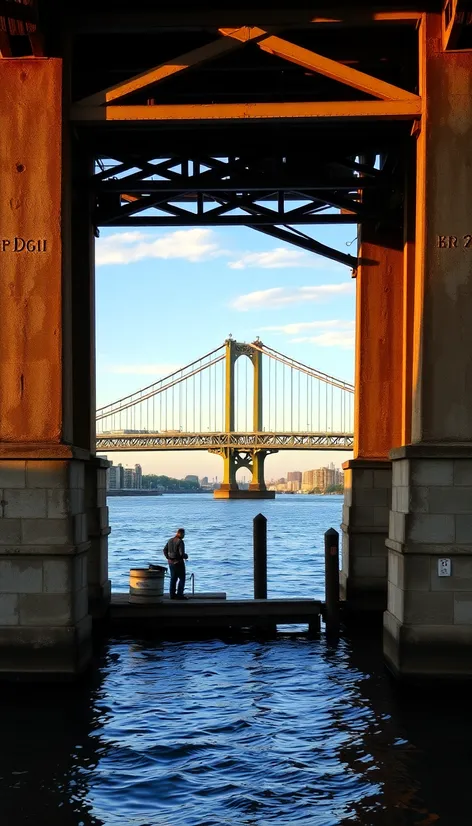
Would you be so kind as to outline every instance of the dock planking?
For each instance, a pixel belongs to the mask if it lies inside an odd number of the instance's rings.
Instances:
[[[131,631],[151,633],[163,638],[181,634],[190,635],[202,632],[211,633],[217,638],[222,632],[249,630],[276,631],[276,624],[307,624],[309,633],[315,634],[319,632],[322,602],[312,599],[241,599],[233,600],[213,598],[206,599],[199,595],[191,596],[186,600],[174,600],[164,599],[153,604],[142,605],[129,602],[128,594],[112,594],[109,617],[113,630],[124,632]]]

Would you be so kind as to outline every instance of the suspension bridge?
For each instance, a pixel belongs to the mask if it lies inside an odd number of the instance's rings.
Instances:
[[[273,494],[265,489],[264,462],[267,455],[282,450],[351,450],[353,443],[353,385],[328,375],[266,346],[258,339],[251,343],[240,343],[230,337],[221,346],[154,383],[97,410],[97,449],[101,451],[182,450],[205,450],[221,456],[224,461],[223,484],[215,494],[220,497],[233,498],[252,496],[262,498]],[[252,473],[249,491],[239,491],[235,475],[242,466]]]

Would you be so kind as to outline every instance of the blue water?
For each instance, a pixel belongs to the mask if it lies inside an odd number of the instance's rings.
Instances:
[[[0,709],[0,825],[100,826],[333,826],[352,824],[369,826],[466,826],[470,822],[471,710],[469,699],[426,691],[418,697],[399,693],[384,671],[378,632],[365,639],[344,638],[335,646],[297,634],[281,636],[275,641],[146,642],[134,639],[106,639],[97,645],[94,668],[79,685],[2,687]],[[129,566],[160,559],[164,541],[177,526],[186,527],[190,569],[195,572],[197,590],[224,589],[230,597],[251,595],[251,518],[261,509],[269,518],[269,594],[322,596],[322,533],[341,519],[341,500],[337,497],[279,497],[273,502],[216,502],[205,496],[172,496],[153,499],[111,499],[110,566],[114,587],[126,589]]]
[[[255,516],[262,512],[267,519],[268,563],[268,596],[296,596],[322,598],[324,594],[324,532],[331,527],[338,529],[341,521],[342,496],[281,495],[274,500],[214,500],[211,494],[183,494],[145,498],[109,498],[110,520],[113,527],[110,543],[109,569],[113,589],[126,592],[129,587],[129,569],[133,566],[147,565],[151,560],[164,565],[163,547],[168,538],[180,527],[186,528],[187,572],[195,575],[195,591],[225,591],[230,598],[253,597],[252,523]]]

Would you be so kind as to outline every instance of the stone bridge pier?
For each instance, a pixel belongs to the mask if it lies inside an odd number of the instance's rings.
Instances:
[[[0,304],[2,308],[0,342],[0,674],[74,676],[84,668],[90,659],[92,615],[100,616],[108,603],[110,591],[107,570],[108,525],[105,482],[106,462],[95,458],[95,381],[93,233],[87,184],[91,160],[82,154],[63,119],[62,61],[55,59],[4,59],[0,59],[0,112],[9,114],[2,117],[0,216]]]
[[[419,29],[420,87],[424,111],[405,157],[404,235],[394,238],[380,226],[362,228],[360,247],[361,264],[357,276],[356,417],[355,459],[345,465],[346,475],[341,592],[349,612],[365,615],[374,610],[384,611],[384,650],[387,664],[397,677],[413,680],[432,677],[455,678],[472,676],[472,324],[472,213],[472,51],[443,51],[440,14],[424,15]]]

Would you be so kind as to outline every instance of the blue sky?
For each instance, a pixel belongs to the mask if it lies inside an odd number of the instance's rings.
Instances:
[[[143,387],[223,343],[230,333],[238,341],[252,341],[258,335],[265,344],[331,375],[353,382],[355,283],[348,268],[245,228],[136,229],[102,230],[96,245],[97,279],[97,406]],[[138,460],[146,471],[181,476],[191,472],[221,478],[222,461],[204,452],[176,453],[109,454],[115,463],[133,464]],[[266,477],[285,475],[287,469],[308,469],[333,460],[337,466],[351,454],[330,452],[286,453],[269,456]],[[346,252],[356,252],[356,226],[318,227],[311,234],[318,240]]]

